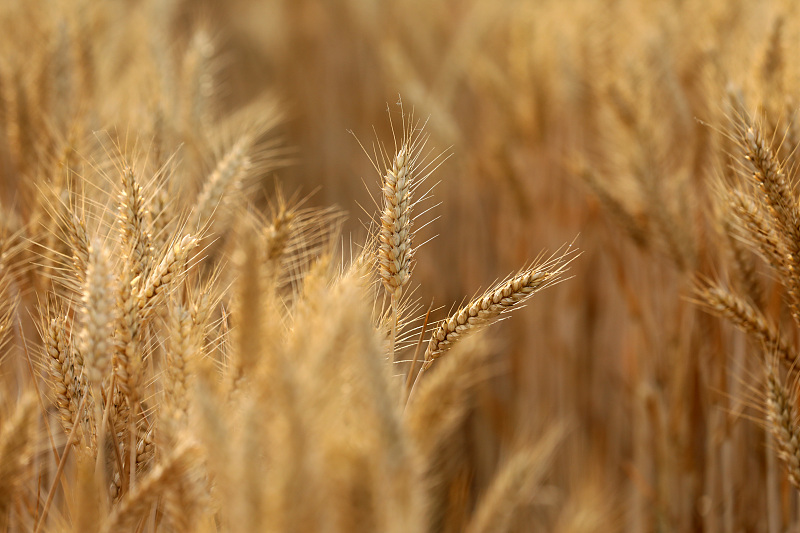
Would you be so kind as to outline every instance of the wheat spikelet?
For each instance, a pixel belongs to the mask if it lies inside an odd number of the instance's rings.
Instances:
[[[762,303],[764,297],[752,251],[736,237],[736,221],[734,213],[727,209],[722,216],[722,228],[727,238],[727,243],[730,250],[730,257],[737,275],[739,284],[743,291],[757,307]]]
[[[156,445],[154,435],[154,428],[148,426],[146,421],[142,420],[136,427],[136,437],[135,462],[137,472],[142,472],[148,468],[155,455],[156,449]]]
[[[260,247],[261,243],[252,228],[245,228],[240,238],[238,248],[233,258],[239,272],[235,287],[237,297],[233,314],[236,349],[234,356],[229,364],[228,374],[232,387],[237,387],[241,379],[250,379],[257,367],[263,352],[264,339],[261,316],[264,294],[258,261],[263,255],[263,251]]]
[[[201,28],[194,33],[182,61],[183,86],[182,91],[184,96],[182,100],[186,103],[185,116],[185,123],[187,128],[208,128],[212,123],[212,110],[209,106],[213,103],[214,77],[212,61],[215,49],[214,44],[207,31]]]
[[[457,312],[446,319],[434,330],[425,353],[422,370],[426,370],[445,352],[462,337],[489,324],[502,314],[509,312],[534,294],[558,281],[573,257],[572,252],[569,248],[563,255],[526,269],[511,278],[496,285],[485,292],[482,296],[475,298]]]
[[[151,200],[150,207],[147,211],[150,220],[147,227],[151,228],[152,246],[155,249],[161,249],[165,246],[170,233],[170,229],[173,218],[171,210],[173,204],[170,201],[169,196],[168,183],[164,183],[157,187]]]
[[[84,283],[89,259],[90,242],[87,233],[85,221],[73,212],[68,219],[68,235],[72,248],[72,259],[78,288]]]
[[[190,378],[193,363],[202,353],[202,334],[204,330],[204,324],[195,322],[197,317],[185,306],[172,301],[168,307],[168,323],[169,341],[165,351],[166,359],[165,378],[163,382],[165,399],[160,416],[167,417],[176,422],[184,420],[188,413],[190,392]]]

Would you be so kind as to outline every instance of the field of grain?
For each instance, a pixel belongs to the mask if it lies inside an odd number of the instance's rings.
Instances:
[[[800,122],[800,4],[786,0],[111,0],[3,0],[0,4],[0,532],[528,532],[800,531],[800,206],[798,184]]]

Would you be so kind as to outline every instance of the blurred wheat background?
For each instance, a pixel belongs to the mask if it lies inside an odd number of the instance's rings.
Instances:
[[[0,531],[294,531],[365,532],[800,531],[800,435],[797,360],[800,325],[800,208],[797,187],[800,93],[800,6],[791,1],[695,0],[193,0],[3,0],[0,14]]]

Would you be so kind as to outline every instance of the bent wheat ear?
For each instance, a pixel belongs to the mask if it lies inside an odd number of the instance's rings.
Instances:
[[[537,292],[557,282],[575,257],[573,249],[569,248],[564,254],[540,264],[535,264],[516,275],[494,286],[479,297],[472,300],[465,306],[442,322],[432,335],[426,351],[422,370],[427,370],[435,360],[451,348],[460,338],[494,322],[501,315],[511,311]]]

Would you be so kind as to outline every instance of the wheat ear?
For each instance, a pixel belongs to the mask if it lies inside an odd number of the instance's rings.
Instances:
[[[534,294],[559,280],[573,258],[572,250],[568,249],[563,255],[526,269],[520,273],[494,286],[479,297],[472,300],[458,311],[443,321],[433,333],[425,353],[422,371],[426,370],[457,341],[464,336],[495,321],[501,315],[511,311]]]
[[[123,246],[129,250],[130,264],[135,277],[143,272],[151,254],[151,236],[147,229],[148,217],[144,204],[141,187],[132,168],[127,167],[122,170],[122,190],[119,195],[119,222]]]
[[[55,405],[59,412],[59,417],[65,433],[69,435],[78,417],[78,407],[80,399],[80,391],[78,387],[78,380],[74,373],[73,359],[66,318],[60,315],[49,319],[45,318],[45,323],[42,327],[44,345],[43,349],[49,376],[49,381],[53,392]]]
[[[744,144],[747,159],[751,162],[755,170],[753,177],[760,187],[766,199],[770,215],[780,230],[778,234],[786,250],[785,260],[789,276],[784,281],[791,297],[790,305],[795,319],[800,324],[800,209],[789,182],[780,164],[758,129],[749,126],[744,137]]]

